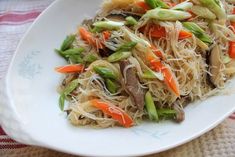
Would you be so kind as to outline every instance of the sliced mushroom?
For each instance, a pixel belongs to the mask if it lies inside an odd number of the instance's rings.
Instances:
[[[101,57],[107,57],[113,53],[115,51],[113,51],[106,47],[102,48],[104,49],[99,49],[99,53]]]
[[[219,46],[217,45],[215,45],[212,49],[210,53],[209,54],[209,71],[211,75],[209,77],[212,84],[216,87],[222,87],[224,84],[224,76],[223,78],[224,74],[221,72],[221,68],[224,68],[224,64],[222,62],[221,57],[220,53],[221,55],[221,50]]]

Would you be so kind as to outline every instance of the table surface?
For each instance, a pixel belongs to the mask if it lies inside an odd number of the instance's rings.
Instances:
[[[52,0],[0,0],[0,79],[3,78],[6,72],[17,45],[22,36],[28,28],[40,13],[49,5],[54,1]],[[151,157],[218,157],[235,157],[235,114],[233,114],[218,126],[214,129],[198,138],[190,142],[176,148],[160,153],[151,155]],[[37,157],[72,157],[73,155],[66,154],[44,148],[37,147],[31,146],[27,146],[16,142],[8,137],[0,127],[0,157],[21,157],[30,156]]]

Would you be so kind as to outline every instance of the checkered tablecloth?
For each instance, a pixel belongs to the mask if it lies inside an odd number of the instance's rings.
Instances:
[[[0,79],[4,77],[11,59],[13,55],[17,45],[22,36],[38,15],[49,5],[54,1],[52,0],[0,0]],[[213,130],[190,142],[181,146],[168,151],[157,154],[151,155],[151,157],[235,157],[235,113],[227,119]],[[71,157],[72,155],[62,153],[42,148],[31,146],[24,145],[16,142],[8,137],[0,127],[0,156],[3,157],[65,157]]]

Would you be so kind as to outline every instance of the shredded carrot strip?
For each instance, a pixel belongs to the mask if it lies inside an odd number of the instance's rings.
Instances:
[[[84,70],[84,65],[80,64],[72,64],[74,65],[69,65],[57,67],[54,69],[58,72],[63,73],[68,73],[83,72]]]
[[[120,108],[116,106],[111,105],[107,103],[97,99],[94,99],[90,101],[93,106],[101,110],[106,114],[110,116],[115,120],[116,120],[122,125],[125,127],[129,127],[133,125],[133,121],[131,117],[124,111]]]
[[[154,70],[162,73],[164,77],[164,81],[167,86],[174,92],[177,97],[180,96],[179,86],[177,81],[174,76],[174,75],[170,69],[166,66],[159,60],[151,54],[149,53],[147,53],[146,58],[150,63],[151,67],[150,68]]]

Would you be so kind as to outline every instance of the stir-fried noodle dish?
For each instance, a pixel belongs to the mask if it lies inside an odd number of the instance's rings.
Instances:
[[[189,0],[191,1],[177,0],[107,0],[103,2],[102,7],[95,17],[91,19],[85,19],[78,27],[76,32],[67,36],[60,48],[55,51],[67,61],[67,65],[61,66],[56,68],[57,72],[63,73],[64,78],[58,89],[60,94],[59,105],[62,111],[67,112],[68,119],[73,125],[80,126],[90,126],[98,128],[103,128],[117,126],[129,127],[140,124],[144,120],[156,122],[167,119],[179,122],[184,121],[184,107],[191,102],[198,100],[202,100],[216,94],[224,88],[225,84],[235,74],[235,17],[234,0]]]

